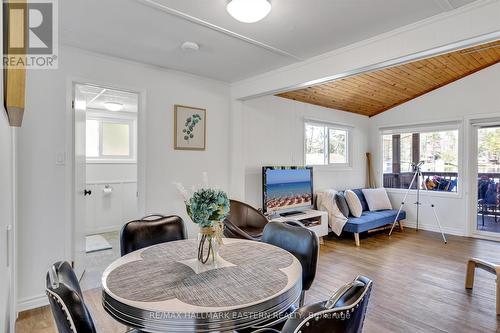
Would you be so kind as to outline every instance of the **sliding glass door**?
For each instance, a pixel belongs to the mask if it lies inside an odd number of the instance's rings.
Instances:
[[[477,171],[476,175],[477,179],[476,185],[477,195],[477,210],[476,223],[475,227],[477,232],[487,234],[491,233],[500,235],[500,125],[483,125],[479,126],[475,126],[477,141],[476,151],[477,165]]]

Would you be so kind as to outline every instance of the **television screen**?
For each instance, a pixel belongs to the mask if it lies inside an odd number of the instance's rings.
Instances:
[[[263,167],[263,208],[265,212],[284,212],[312,208],[313,204],[313,176],[311,167]]]

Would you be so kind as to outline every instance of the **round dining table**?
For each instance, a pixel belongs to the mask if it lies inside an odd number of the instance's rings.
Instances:
[[[225,238],[219,252],[217,268],[205,268],[197,263],[197,242],[193,240],[183,240],[159,244],[130,253],[114,261],[105,271],[102,277],[103,292],[102,297],[104,309],[114,318],[126,326],[148,332],[226,332],[258,326],[283,314],[299,300],[302,287],[302,270],[300,262],[290,253],[280,248],[264,243],[245,240]]]

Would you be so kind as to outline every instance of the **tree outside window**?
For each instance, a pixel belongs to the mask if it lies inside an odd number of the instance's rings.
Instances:
[[[430,190],[443,191],[457,191],[458,168],[458,129],[451,130],[418,132],[410,132],[398,134],[386,135],[382,135],[383,145],[383,167],[384,187],[389,188],[409,188],[412,179],[414,171],[412,163],[424,162],[421,169],[425,178],[419,180],[419,182],[414,184],[413,189],[419,186],[423,189],[423,181]]]
[[[335,125],[319,123],[311,123],[305,122],[305,165],[349,165],[349,129],[340,127]]]

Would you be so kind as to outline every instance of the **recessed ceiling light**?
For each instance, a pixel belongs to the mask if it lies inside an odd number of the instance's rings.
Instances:
[[[185,41],[181,46],[181,49],[185,51],[198,51],[199,49],[199,45],[197,43],[189,41]]]
[[[107,110],[112,111],[120,111],[122,110],[124,106],[122,103],[114,102],[104,102],[104,105]]]
[[[252,23],[260,21],[268,15],[272,8],[271,3],[267,0],[230,0],[226,8],[228,12],[232,17],[241,22],[246,23]]]

